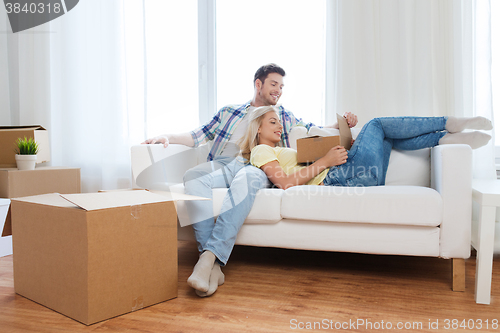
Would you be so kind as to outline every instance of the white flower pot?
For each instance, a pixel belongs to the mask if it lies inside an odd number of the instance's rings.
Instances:
[[[18,170],[34,170],[36,165],[37,155],[22,155],[16,154],[15,157],[17,165]]]

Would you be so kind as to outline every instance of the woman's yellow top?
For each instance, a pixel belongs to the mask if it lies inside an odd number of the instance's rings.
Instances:
[[[268,163],[273,161],[277,161],[287,176],[289,175],[306,168],[306,167],[297,165],[297,154],[296,150],[290,148],[274,147],[262,144],[253,148],[251,152],[250,163],[259,168]],[[329,170],[329,167],[306,183],[306,185],[318,185],[322,183],[326,176]]]

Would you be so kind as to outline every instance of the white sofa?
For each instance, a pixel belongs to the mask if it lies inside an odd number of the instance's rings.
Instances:
[[[472,151],[468,145],[445,145],[416,151],[392,151],[385,187],[358,187],[298,186],[285,190],[270,188],[259,190],[254,205],[239,233],[235,244],[243,245],[312,250],[353,252],[359,253],[439,257],[453,260],[453,290],[463,290],[465,286],[465,259],[470,256],[471,222],[471,193]],[[175,192],[183,192],[182,176],[186,170],[206,160],[210,145],[206,144],[196,148],[172,145],[165,149],[162,145],[138,145],[131,148],[133,178],[136,186],[144,188],[165,189]],[[291,132],[292,146],[297,138],[309,135],[334,135],[338,133],[331,129],[312,128],[308,133],[304,127],[297,127]],[[227,189],[213,189],[214,212],[218,215]],[[179,239],[194,239],[191,226],[179,227]],[[185,205],[178,203],[179,220],[187,217]],[[360,131],[353,129],[353,137]]]

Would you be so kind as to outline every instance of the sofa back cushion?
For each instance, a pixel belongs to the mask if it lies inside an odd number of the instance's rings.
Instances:
[[[391,155],[388,168],[386,180],[386,185],[409,185],[430,187],[430,175],[431,171],[430,164],[430,148],[413,151],[402,151],[393,149]],[[305,137],[318,135],[321,136],[334,136],[339,134],[338,129],[328,128],[312,127],[308,132],[306,127],[298,126],[293,128],[290,134],[290,140],[291,148],[297,149],[296,143],[297,139]],[[210,143],[199,146],[196,150],[198,164],[206,161],[212,143]],[[359,127],[351,129],[353,139],[355,139],[361,130]]]

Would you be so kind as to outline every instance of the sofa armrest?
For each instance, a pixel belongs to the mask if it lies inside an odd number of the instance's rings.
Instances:
[[[197,149],[178,144],[170,144],[166,149],[160,144],[147,145],[143,144],[141,145],[135,145],[131,147],[131,160],[133,184],[143,188],[154,189],[158,188],[160,184],[169,185],[183,182],[183,176],[186,171],[198,164],[198,158]]]
[[[431,155],[431,187],[438,191],[441,195],[443,200],[443,219],[440,228],[440,256],[444,258],[468,258],[470,255],[471,233],[472,189],[472,149],[467,145],[460,145],[443,145],[432,148]]]

